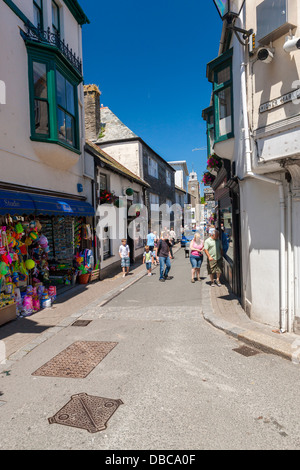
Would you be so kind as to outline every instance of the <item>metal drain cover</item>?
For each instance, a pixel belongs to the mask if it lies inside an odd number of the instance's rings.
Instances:
[[[33,373],[34,376],[44,376],[70,378],[85,378],[106,356],[118,343],[109,342],[79,341],[72,344]]]
[[[84,327],[90,324],[88,323],[91,323],[91,320],[78,320],[76,321],[71,325],[74,326]]]
[[[54,423],[78,428],[86,430],[91,433],[95,433],[106,429],[108,420],[123,402],[120,400],[91,396],[85,393],[82,393],[72,396],[69,402],[59,411],[52,417],[47,419],[51,425]]]
[[[232,350],[246,357],[254,356],[255,355],[260,354],[260,351],[254,349],[248,346],[244,345]]]

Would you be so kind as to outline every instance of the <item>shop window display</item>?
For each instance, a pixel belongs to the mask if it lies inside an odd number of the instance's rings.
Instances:
[[[84,218],[74,217],[40,217],[36,220],[33,216],[27,217],[20,217],[0,216],[0,325],[18,316],[26,316],[31,315],[42,308],[51,307],[52,303],[56,300],[57,290],[64,286],[74,284],[77,276],[91,272],[94,267],[92,252],[88,247],[92,242],[91,228],[85,222]]]

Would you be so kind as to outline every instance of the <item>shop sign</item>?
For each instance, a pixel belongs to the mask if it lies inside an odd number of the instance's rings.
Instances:
[[[73,212],[73,211],[70,205],[64,202],[62,202],[58,201],[57,203],[57,207],[60,211],[61,209],[65,212]]]
[[[4,199],[4,203],[5,207],[16,208],[21,207],[21,206],[20,202],[19,202],[15,200]]]
[[[260,106],[259,110],[260,114],[270,110],[281,106],[287,103],[292,102],[299,100],[300,96],[300,89],[296,90],[288,93],[278,98],[265,103]]]

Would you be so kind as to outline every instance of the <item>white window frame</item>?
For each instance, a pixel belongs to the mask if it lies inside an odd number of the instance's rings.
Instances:
[[[171,186],[171,180],[172,182],[171,176],[171,172],[168,170],[166,170],[166,182],[168,186]]]
[[[148,171],[149,175],[158,179],[158,165],[157,161],[152,158],[149,155],[148,157]]]

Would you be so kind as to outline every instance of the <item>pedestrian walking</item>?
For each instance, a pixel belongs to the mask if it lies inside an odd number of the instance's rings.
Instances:
[[[129,273],[130,263],[130,249],[126,239],[122,239],[122,243],[119,248],[119,253],[121,260],[121,266],[123,273],[123,277],[124,277]]]
[[[170,239],[169,238],[170,242],[170,250],[172,259],[174,259],[173,252],[173,248],[175,244],[176,234],[173,228],[172,227],[169,233]]]
[[[155,236],[154,243],[154,247],[153,254],[154,264],[155,266],[158,265],[158,260],[156,256],[157,249],[159,240],[157,234],[157,232],[155,231],[153,232]]]
[[[171,268],[170,253],[170,248],[168,236],[168,233],[163,233],[160,240],[159,239],[156,254],[156,256],[159,261],[160,267],[160,276],[159,281],[164,282],[165,280],[169,280],[173,278],[168,276],[169,272]]]
[[[153,251],[150,251],[150,247],[147,245],[146,244],[145,249],[143,256],[143,264],[145,264],[148,272],[148,276],[151,276],[152,274],[151,269],[152,271],[152,262],[154,261],[153,258]]]
[[[150,230],[147,236],[147,246],[149,246],[149,249],[152,253],[154,250],[155,234]]]
[[[199,232],[196,232],[193,239],[190,244],[190,261],[192,266],[191,273],[191,282],[194,283],[196,279],[200,282],[200,270],[203,260],[203,254],[204,244]],[[195,280],[196,275],[197,277]]]
[[[223,251],[220,239],[219,238],[219,234],[218,230],[214,229],[210,229],[209,233],[210,237],[205,240],[204,246],[204,250],[207,257],[207,265],[208,273],[210,276],[211,282],[211,286],[214,287],[214,282],[219,286],[221,286],[220,280],[220,276],[223,270]],[[213,278],[216,274],[216,280]]]

